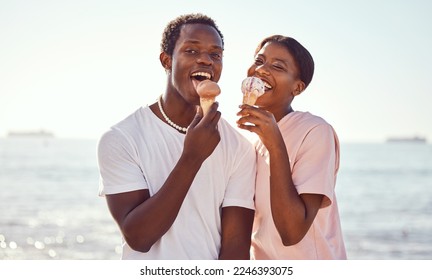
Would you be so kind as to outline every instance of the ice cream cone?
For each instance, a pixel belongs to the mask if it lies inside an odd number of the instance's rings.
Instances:
[[[259,96],[260,96],[265,93],[263,92],[265,91],[264,82],[260,79],[256,77],[248,77],[243,80],[241,89],[243,93],[243,104],[254,105]]]
[[[220,94],[220,89],[217,83],[214,82],[210,80],[204,80],[198,84],[196,88],[197,92],[200,97],[200,105],[203,111],[204,115],[206,115],[209,110],[210,107],[215,101],[216,96]]]

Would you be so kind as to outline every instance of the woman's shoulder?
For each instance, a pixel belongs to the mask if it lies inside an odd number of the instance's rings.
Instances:
[[[319,116],[313,114],[309,112],[295,111],[282,118],[278,123],[280,128],[285,128],[287,127],[291,129],[295,128],[297,129],[301,127],[310,129],[317,126],[330,126],[330,124],[323,118]]]
[[[307,111],[305,112],[300,111],[297,111],[293,112],[293,117],[295,121],[300,121],[309,123],[314,124],[328,124],[328,123],[323,117],[319,116]]]

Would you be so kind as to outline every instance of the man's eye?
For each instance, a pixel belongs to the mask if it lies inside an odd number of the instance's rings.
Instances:
[[[186,53],[192,54],[196,54],[198,52],[196,50],[188,49],[187,48]]]
[[[211,56],[216,59],[221,59],[222,58],[222,54],[218,53],[212,53]]]

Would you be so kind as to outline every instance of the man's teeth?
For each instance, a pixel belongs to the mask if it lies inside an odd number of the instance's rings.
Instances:
[[[201,76],[206,78],[207,79],[211,79],[211,75],[209,73],[203,72],[195,72],[197,73],[193,73],[192,76],[194,77]]]

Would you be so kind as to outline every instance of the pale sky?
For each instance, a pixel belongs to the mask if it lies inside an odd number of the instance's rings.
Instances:
[[[140,106],[153,103],[164,90],[166,76],[159,60],[161,34],[168,21],[181,14],[201,12],[214,18],[225,37],[224,67],[220,84],[222,92],[218,99],[223,116],[234,125],[238,106],[241,101],[240,84],[253,60],[253,51],[260,40],[269,35],[278,34],[294,37],[308,49],[314,58],[316,67],[314,78],[308,89],[293,101],[294,110],[307,111],[322,117],[334,126],[342,142],[382,142],[389,136],[426,136],[432,142],[432,113],[431,104],[432,87],[429,76],[432,72],[432,1],[425,0],[387,1],[364,0],[352,1],[271,1],[237,1],[229,0],[209,1],[120,1],[98,0],[50,1],[0,0],[0,137],[5,137],[10,130],[51,130],[58,138],[98,138],[102,132],[134,111]]]

